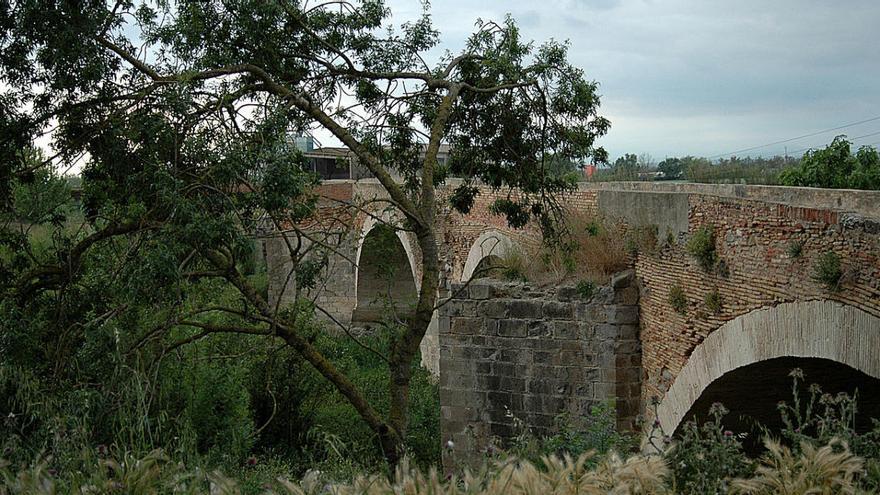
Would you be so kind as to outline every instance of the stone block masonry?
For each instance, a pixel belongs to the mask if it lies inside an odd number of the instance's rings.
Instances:
[[[503,444],[525,427],[539,436],[551,433],[557,416],[563,412],[575,417],[587,415],[592,407],[603,402],[613,402],[618,429],[635,430],[635,421],[640,412],[641,354],[639,335],[638,291],[633,272],[627,271],[613,278],[611,285],[598,289],[591,298],[585,299],[572,287],[537,288],[488,280],[475,281],[468,286],[453,284],[451,300],[441,307],[439,325],[441,428],[444,443],[451,440],[454,448],[445,452],[444,465],[449,466],[478,462],[483,451],[496,439]]]

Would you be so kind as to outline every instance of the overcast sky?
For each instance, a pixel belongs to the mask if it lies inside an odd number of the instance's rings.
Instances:
[[[440,30],[444,49],[459,50],[477,18],[501,20],[508,11],[518,20],[523,36],[538,41],[549,39],[571,40],[571,60],[599,83],[602,97],[601,113],[612,121],[611,131],[601,141],[613,158],[626,153],[650,153],[657,161],[666,156],[696,155],[713,156],[795,137],[880,116],[880,0],[505,0],[435,0],[431,7],[435,26]],[[839,132],[852,138],[877,133],[854,141],[858,145],[880,143],[880,117],[873,121],[745,153],[769,155],[782,154],[787,144],[789,153],[826,144]],[[388,0],[396,23],[416,16],[422,11],[418,0]]]

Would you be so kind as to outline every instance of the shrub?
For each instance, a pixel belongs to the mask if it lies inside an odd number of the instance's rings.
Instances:
[[[715,289],[705,295],[704,302],[706,308],[710,313],[715,314],[719,313],[722,308],[722,301],[721,296],[717,289]]]
[[[687,313],[688,306],[688,302],[683,289],[680,285],[676,284],[671,287],[669,292],[668,301],[675,311],[683,315]]]
[[[681,493],[706,494],[727,492],[727,486],[730,479],[749,477],[754,471],[754,466],[744,452],[740,439],[729,430],[725,430],[722,424],[723,418],[728,412],[720,403],[711,405],[710,411],[711,419],[700,426],[692,421],[685,424],[680,439],[666,455],[673,472],[675,488]]]
[[[801,257],[803,253],[803,248],[806,243],[802,240],[793,240],[788,243],[787,249],[787,253],[789,257],[793,259],[797,259]]]
[[[594,295],[596,287],[595,283],[591,281],[587,280],[582,280],[576,285],[575,289],[582,299],[586,300],[590,299]]]
[[[586,417],[575,418],[568,414],[564,413],[555,418],[555,433],[542,440],[542,455],[568,456],[575,458],[589,452],[602,456],[612,452],[624,453],[631,452],[637,447],[637,440],[634,435],[619,432],[616,426],[615,413],[612,404],[605,402],[592,407]]]
[[[510,442],[509,448],[505,451],[493,448],[489,449],[499,452],[501,458],[509,457],[528,460],[541,467],[549,456],[554,456],[576,458],[588,453],[592,454],[586,462],[588,466],[594,466],[607,455],[613,453],[627,453],[634,452],[639,444],[636,435],[619,431],[616,426],[616,416],[612,402],[603,402],[593,406],[585,416],[575,417],[568,413],[561,413],[554,418],[554,430],[552,434],[544,437],[535,436],[526,426],[524,422],[508,410],[507,415],[512,421],[515,435]]]
[[[526,249],[525,256],[541,261],[526,263],[526,278],[537,284],[559,283],[567,280],[589,280],[598,285],[607,283],[609,276],[626,268],[629,264],[628,249],[637,245],[623,225],[598,216],[581,212],[573,212],[566,217],[568,235],[563,241],[550,245],[544,245],[537,249]]]
[[[832,251],[829,251],[819,257],[813,276],[813,280],[826,286],[829,291],[840,291],[840,284],[843,274],[840,257]]]
[[[186,397],[186,411],[188,423],[192,426],[197,439],[197,445],[199,452],[234,462],[244,459],[253,444],[254,426],[249,405],[250,398],[245,384],[246,376],[240,368],[230,363],[215,363],[207,362],[192,368],[183,385],[190,390]]]
[[[713,226],[702,226],[692,234],[686,245],[686,251],[696,259],[701,268],[708,272],[714,268],[718,258],[715,246],[715,238]]]

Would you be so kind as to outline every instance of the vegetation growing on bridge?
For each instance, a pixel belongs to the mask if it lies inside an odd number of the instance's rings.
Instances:
[[[627,225],[617,220],[594,214],[575,211],[567,211],[565,225],[567,232],[563,242],[526,247],[505,257],[501,262],[504,267],[501,276],[510,280],[520,280],[542,285],[573,281],[584,289],[584,294],[592,293],[585,288],[591,283],[593,287],[607,284],[611,275],[627,268],[633,260],[633,256],[641,251],[652,252],[656,249],[656,232],[651,228]]]
[[[817,282],[822,284],[829,290],[835,292],[841,290],[841,281],[844,274],[840,257],[834,251],[828,251],[819,257],[814,268],[813,279]]]
[[[686,251],[695,258],[702,269],[708,273],[714,270],[719,259],[716,250],[715,241],[714,226],[710,225],[704,225],[692,233],[686,244]]]

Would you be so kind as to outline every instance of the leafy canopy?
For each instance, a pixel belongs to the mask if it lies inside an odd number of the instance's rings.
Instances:
[[[784,170],[780,177],[782,185],[830,188],[880,190],[880,156],[875,148],[868,146],[861,146],[854,155],[851,149],[852,143],[843,136],[837,136],[828,146],[823,149],[807,151],[797,166]]]
[[[508,193],[493,205],[515,227],[534,219],[551,234],[561,208],[554,197],[573,185],[571,174],[559,174],[559,164],[606,160],[605,151],[595,143],[610,124],[598,114],[597,84],[568,62],[568,44],[551,41],[538,45],[522,39],[514,20],[480,21],[461,52],[426,61],[440,39],[427,13],[397,28],[389,25],[390,11],[381,0],[314,3],[291,0],[218,2],[89,0],[82,2],[3,2],[0,12],[0,194],[41,179],[38,170],[59,170],[78,162],[82,167],[80,225],[62,229],[56,214],[50,243],[37,253],[23,233],[19,206],[4,198],[1,273],[4,279],[3,306],[9,317],[38,322],[45,348],[77,348],[86,328],[110,329],[131,354],[153,345],[160,353],[218,333],[262,335],[292,347],[338,389],[379,437],[389,461],[396,460],[407,425],[406,410],[411,368],[434,309],[440,268],[435,216],[441,205],[435,190],[452,174],[462,179],[450,196],[455,209],[467,212],[477,195],[476,180]],[[333,233],[306,231],[317,204],[317,177],[307,171],[292,138],[319,128],[335,136],[379,182],[417,239],[422,255],[422,276],[415,315],[388,345],[390,411],[381,413],[343,372],[315,346],[311,312],[272,305],[245,272],[255,236],[271,230],[283,237],[293,267],[317,267],[289,276],[321,271],[320,253],[334,250]],[[41,137],[51,141],[52,155],[34,161],[23,152]],[[451,159],[442,166],[436,158],[441,142],[451,145]],[[305,298],[314,276],[296,285],[296,298]],[[73,368],[62,353],[46,357],[60,368]],[[114,326],[127,317],[131,325]]]

